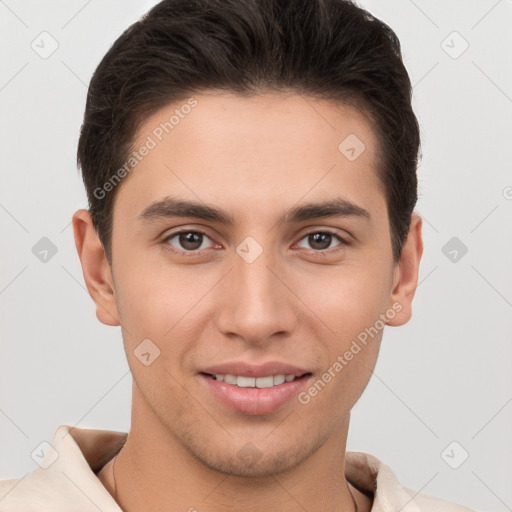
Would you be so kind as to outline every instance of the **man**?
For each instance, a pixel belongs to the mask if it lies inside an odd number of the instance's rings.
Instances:
[[[409,321],[422,253],[421,218],[413,211],[417,197],[416,169],[420,130],[411,107],[411,84],[401,59],[399,41],[389,27],[347,0],[165,0],[119,37],[97,68],[90,85],[77,154],[91,207],[73,215],[75,240],[87,288],[96,305],[97,318],[106,325],[120,326],[133,381],[132,420],[129,434],[61,425],[42,466],[25,478],[0,484],[0,510],[167,511],[469,511],[464,507],[401,487],[389,467],[369,454],[345,452],[350,413],[372,376],[385,324],[396,327]]]

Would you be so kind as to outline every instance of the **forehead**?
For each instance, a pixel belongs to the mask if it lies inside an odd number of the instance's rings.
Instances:
[[[374,129],[367,118],[354,107],[297,94],[269,93],[246,97],[223,91],[209,91],[165,106],[147,119],[137,134],[132,148],[135,153],[145,152],[116,191],[116,203],[122,196],[123,210],[138,213],[152,201],[170,194],[211,203],[221,202],[245,212],[252,206],[258,212],[258,202],[264,201],[267,208],[282,203],[292,204],[302,198],[314,200],[343,195],[352,202],[375,203],[375,195],[384,195],[377,173],[377,141]]]

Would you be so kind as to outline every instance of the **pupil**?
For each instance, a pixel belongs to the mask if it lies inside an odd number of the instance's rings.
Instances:
[[[191,250],[198,249],[201,245],[201,236],[199,233],[190,232],[186,233],[182,233],[180,236],[180,244],[185,248]]]
[[[322,249],[328,248],[330,244],[332,235],[331,235],[327,233],[316,233],[312,235],[310,235],[310,244],[312,240],[313,241],[312,246],[315,247],[315,244],[320,243],[321,248],[317,246],[317,248]]]

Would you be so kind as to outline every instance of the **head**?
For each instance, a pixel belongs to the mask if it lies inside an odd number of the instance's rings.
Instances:
[[[74,217],[75,237],[88,289],[97,307],[98,319],[108,325],[121,325],[126,353],[137,389],[134,404],[141,414],[149,415],[186,449],[209,467],[237,475],[263,475],[289,468],[309,458],[348,421],[349,411],[365,389],[375,365],[384,325],[401,325],[409,320],[421,253],[421,220],[413,212],[417,197],[416,171],[420,132],[411,105],[411,83],[402,62],[398,38],[388,26],[348,0],[245,0],[164,0],[122,34],[102,60],[91,81],[77,155],[89,199],[89,210],[79,210]],[[287,363],[304,371],[302,394],[275,410],[235,410],[211,397],[207,373],[213,367],[237,362],[256,367],[268,362]],[[249,445],[259,454],[249,462],[239,452]],[[137,353],[142,341],[149,359],[145,365]]]

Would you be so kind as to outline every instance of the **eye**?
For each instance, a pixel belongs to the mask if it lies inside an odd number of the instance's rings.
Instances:
[[[333,247],[343,246],[348,244],[345,240],[335,233],[328,231],[316,231],[314,232],[310,232],[300,240],[306,240],[315,251],[316,252],[322,252],[330,248],[331,244],[335,238],[340,242]]]
[[[208,244],[204,245],[205,238],[208,239],[210,238],[204,233],[200,231],[184,230],[177,232],[170,235],[163,240],[164,244],[172,251],[181,254],[194,253],[207,248]],[[178,246],[177,248],[171,241],[176,238]]]
[[[179,255],[190,256],[196,255],[209,247],[206,239],[211,241],[210,237],[203,232],[198,230],[183,230],[171,234],[163,239],[164,246],[172,252]],[[299,242],[299,247],[305,248],[300,243],[304,240],[308,243],[315,253],[328,253],[335,252],[348,244],[348,242],[335,233],[323,230],[324,231],[314,231],[307,234],[301,238]],[[338,244],[332,246],[332,242],[337,240]],[[214,246],[220,248],[220,244]]]

